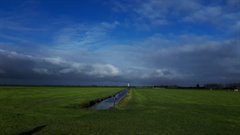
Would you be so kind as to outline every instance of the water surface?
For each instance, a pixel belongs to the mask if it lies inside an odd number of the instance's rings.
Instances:
[[[105,110],[113,107],[119,103],[127,94],[128,93],[128,89],[126,89],[122,91],[116,94],[116,95],[106,99],[96,104],[91,107],[92,109],[101,110]]]

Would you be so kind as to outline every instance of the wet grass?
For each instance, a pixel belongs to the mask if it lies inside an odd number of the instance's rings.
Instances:
[[[0,134],[8,135],[24,133],[27,131],[31,131],[37,127],[44,125],[48,125],[34,134],[39,135],[48,135],[57,134],[61,135],[96,134],[109,135],[120,134],[118,135],[128,134],[165,135],[163,134],[174,135],[227,135],[240,135],[240,92],[214,91],[186,90],[172,90],[150,89],[137,89],[131,90],[130,95],[115,109],[101,111],[85,109],[81,107],[65,107],[70,105],[85,103],[92,100],[107,96],[121,90],[121,88],[54,88],[41,87],[29,88],[8,88],[4,87],[0,89]]]

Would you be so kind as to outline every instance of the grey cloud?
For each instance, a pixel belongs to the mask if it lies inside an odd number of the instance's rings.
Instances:
[[[154,84],[162,84],[166,83],[177,84],[184,84],[209,83],[213,82],[216,83],[220,82],[224,83],[233,82],[239,82],[240,72],[240,43],[239,39],[233,39],[229,40],[223,39],[220,40],[205,36],[183,35],[178,36],[176,35],[169,36],[171,37],[167,37],[160,35],[156,35],[149,38],[142,42],[131,45],[112,48],[110,52],[106,52],[113,55],[115,61],[120,62],[125,59],[124,66],[118,65],[124,72],[125,77],[130,80],[138,81],[142,83]],[[170,40],[172,36],[174,37],[174,40]],[[114,55],[121,56],[120,58]],[[109,62],[114,64],[114,61]]]
[[[50,74],[48,70],[49,69],[43,68],[33,68],[32,70],[37,73],[42,74]]]
[[[206,37],[202,37],[190,35],[175,36],[175,40],[171,40],[161,35],[155,35],[136,45],[116,46],[112,46],[103,51],[99,50],[96,59],[102,59],[102,63],[83,62],[71,61],[66,58],[58,57],[47,57],[47,55],[40,57],[18,53],[13,51],[0,50],[0,71],[5,71],[0,73],[0,79],[10,82],[22,82],[32,82],[28,80],[50,83],[56,82],[66,84],[80,84],[83,82],[90,84],[95,84],[99,82],[108,82],[108,84],[115,83],[119,84],[124,82],[129,82],[137,84],[146,84],[150,85],[163,84],[180,84],[189,85],[198,83],[221,82],[238,82],[240,75],[240,42],[236,39],[219,41]],[[92,57],[88,59],[95,59]]]
[[[183,78],[183,74],[182,76],[181,74],[176,72],[176,71],[168,69],[158,69],[154,71],[151,75],[150,78],[151,76],[154,77],[158,78],[171,79],[178,79]]]
[[[100,77],[117,76],[120,74],[120,70],[116,67],[110,64],[89,64],[83,63],[71,62],[64,60],[60,58],[43,58],[45,61],[50,63],[54,65],[63,67],[64,68],[60,70],[59,73],[67,74],[68,73],[79,73],[88,75],[93,76]],[[45,69],[44,72],[46,71]]]
[[[118,68],[110,64],[87,64],[68,61],[58,58],[41,58],[23,54],[12,51],[1,50],[0,51],[0,79],[4,82],[8,82],[5,80],[10,80],[9,83],[20,82],[25,80],[25,83],[28,83],[30,79],[40,83],[46,82],[44,83],[49,84],[55,81],[61,81],[65,80],[67,84],[68,82],[74,81],[79,83],[90,82],[101,82],[118,80],[121,73]]]
[[[119,69],[114,66],[110,64],[103,65],[101,64],[97,64],[93,66],[93,71],[92,69],[89,73],[88,71],[87,74],[92,75],[96,75],[101,77],[108,76],[116,76],[120,74],[120,73]]]
[[[186,81],[193,82],[193,81],[205,83],[210,82],[224,82],[239,81],[240,73],[239,75],[240,59],[239,51],[240,53],[239,41],[234,41],[226,44],[214,45],[209,45],[195,46],[187,47],[187,46],[179,48],[180,49],[169,50],[165,53],[157,53],[149,59],[153,59],[153,64],[157,67],[173,68],[178,72],[184,74],[189,77],[184,79]]]
[[[0,69],[0,74],[2,74],[6,73],[4,70]]]

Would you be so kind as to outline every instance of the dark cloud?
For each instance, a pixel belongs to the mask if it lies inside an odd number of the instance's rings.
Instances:
[[[149,42],[147,41],[138,47],[125,46],[127,48],[117,49],[111,48],[109,52],[104,51],[113,57],[107,59],[103,54],[98,56],[105,60],[106,64],[86,63],[71,61],[58,57],[37,57],[32,55],[28,55],[17,52],[0,49],[0,78],[3,83],[17,83],[21,82],[25,83],[48,84],[56,84],[60,83],[65,84],[95,84],[99,83],[118,84],[129,82],[137,84],[146,84],[150,85],[159,84],[171,84],[192,85],[198,83],[223,82],[221,83],[237,82],[239,81],[240,71],[240,47],[239,40],[231,40],[220,42],[214,42],[210,40],[204,41],[202,45],[193,40],[189,41],[183,40],[180,37],[178,43],[190,43],[192,44],[169,47],[163,46],[158,47],[162,40],[152,41],[153,46],[147,49]],[[126,61],[119,62],[117,61],[121,58]],[[176,41],[166,43],[172,44]],[[123,62],[126,65],[122,65]]]
[[[185,83],[192,82],[199,82],[203,83],[212,82],[219,82],[226,83],[230,82],[239,81],[240,71],[240,57],[239,53],[240,51],[239,40],[234,41],[230,41],[230,42],[217,45],[212,45],[190,46],[182,46],[177,48],[171,49],[164,53],[159,52],[149,58],[152,60],[152,64],[157,67],[161,67],[175,69],[177,73],[181,73],[184,78]]]
[[[121,80],[119,76],[120,76],[120,72],[118,68],[110,64],[88,64],[72,62],[66,61],[59,58],[40,58],[29,55],[22,54],[12,51],[0,50],[0,78],[3,83],[10,83],[14,84],[15,83],[22,82],[26,84],[34,82],[36,84],[53,84],[51,83],[76,84],[97,83],[105,82],[111,80],[112,84],[116,81]]]

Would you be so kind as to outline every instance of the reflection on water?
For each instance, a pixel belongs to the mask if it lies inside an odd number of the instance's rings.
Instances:
[[[115,106],[116,105],[127,95],[128,91],[128,89],[126,89],[118,93],[114,96],[110,98],[108,98],[104,100],[99,103],[96,104],[91,107],[93,109],[101,110],[105,110]]]

